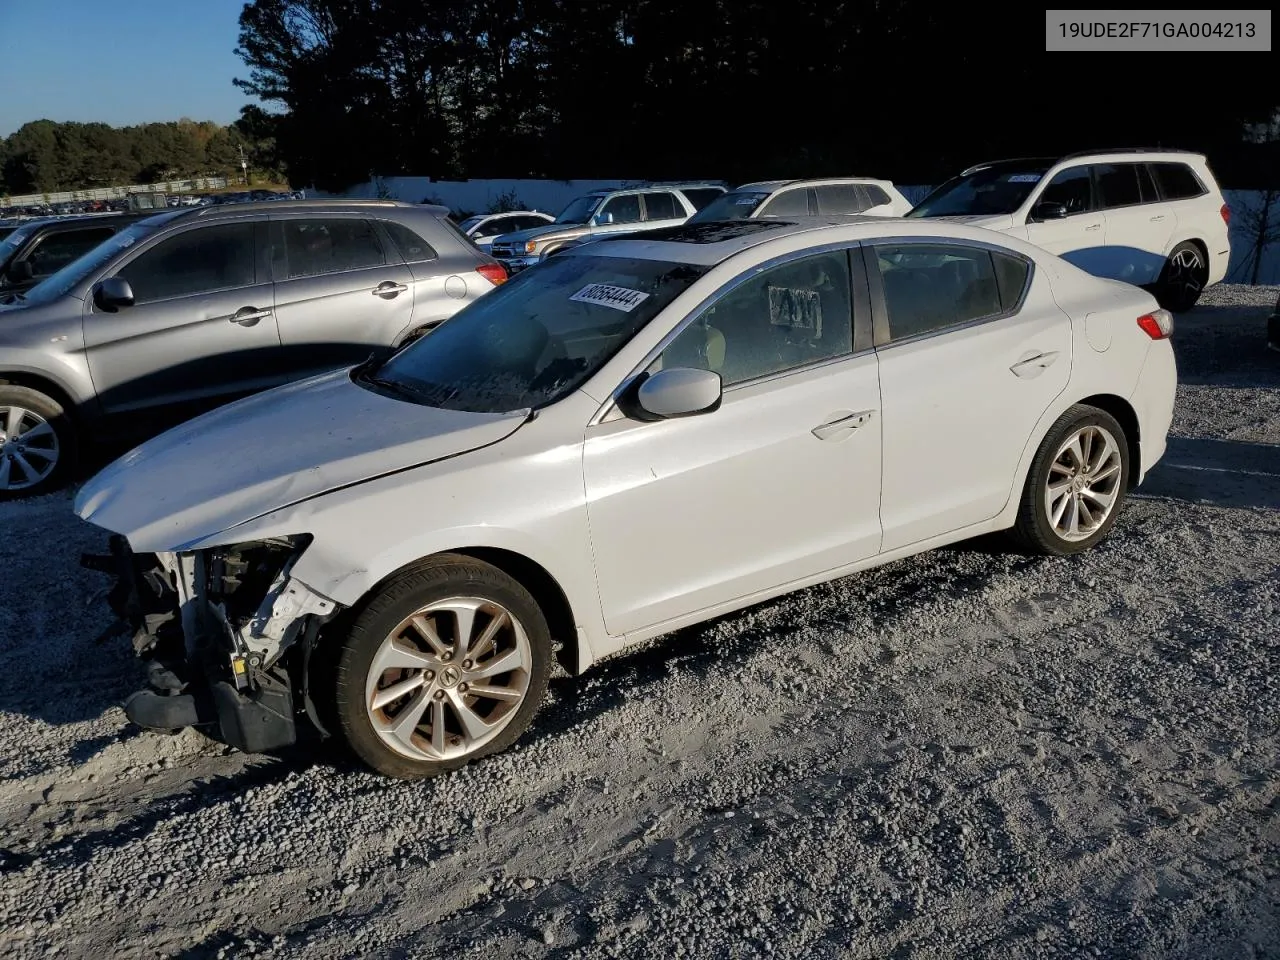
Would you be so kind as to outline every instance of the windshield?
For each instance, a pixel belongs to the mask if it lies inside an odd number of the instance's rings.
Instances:
[[[23,299],[28,302],[48,302],[66,295],[87,276],[104,265],[116,255],[153,231],[158,225],[150,218],[138,222],[116,233],[28,290]]]
[[[473,228],[480,224],[485,218],[484,216],[475,216],[463,220],[458,226],[461,231],[465,234],[470,232]]]
[[[18,227],[0,242],[0,266],[5,265],[19,247],[23,245],[30,236],[37,228],[38,224],[30,224]]]
[[[907,217],[919,217],[1011,214],[1020,208],[1047,170],[1048,166],[1015,166],[1002,165],[983,168],[970,174],[953,178],[936,189],[908,213]]]
[[[587,223],[593,213],[605,197],[588,195],[577,199],[571,202],[554,221],[556,224],[579,225]]]
[[[732,220],[749,218],[770,195],[768,191],[735,191],[721,195],[688,220],[693,224],[704,222]]]
[[[563,398],[588,379],[657,314],[705,272],[705,268],[662,261],[569,255],[555,258],[521,274],[476,301],[363,377],[423,405],[480,413],[497,413],[544,406]]]

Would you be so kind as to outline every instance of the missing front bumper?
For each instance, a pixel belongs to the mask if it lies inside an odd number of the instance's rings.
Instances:
[[[119,620],[109,633],[130,634],[135,653],[150,662],[148,687],[126,701],[126,716],[140,727],[171,732],[191,725],[244,752],[258,753],[292,745],[298,739],[297,714],[304,711],[323,733],[308,692],[307,663],[320,626],[335,614],[337,605],[287,576],[297,553],[282,558],[279,542],[178,555],[134,554],[123,537],[112,536],[109,556],[83,556],[82,566],[116,575],[106,599]],[[247,568],[257,566],[259,577],[250,609],[239,599],[229,605],[224,586],[232,582],[239,586]],[[251,551],[269,548],[280,561],[278,568],[265,567]]]

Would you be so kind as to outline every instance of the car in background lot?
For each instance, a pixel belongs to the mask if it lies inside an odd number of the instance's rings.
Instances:
[[[1059,255],[1093,274],[1151,288],[1164,307],[1178,313],[1192,309],[1205,287],[1223,281],[1228,268],[1230,211],[1204,155],[1185,151],[1125,149],[1080,153],[1057,159],[1016,159],[977,164],[935,189],[906,216],[913,218],[946,218],[1016,235]]]
[[[744,184],[717,198],[687,221],[695,223],[753,218],[791,218],[817,216],[823,217],[861,215],[884,216],[904,216],[911,208],[911,204],[896,188],[891,181],[868,178],[835,178],[814,180],[780,180]]]
[[[303,201],[214,206],[170,211],[136,221],[25,293],[16,305],[0,311],[0,497],[46,492],[64,477],[81,439],[139,435],[158,420],[172,420],[245,394],[388,353],[419,336],[507,279],[503,268],[468,241],[447,219],[447,208],[378,201]],[[369,425],[336,427],[345,435]]]
[[[711,184],[655,184],[638,188],[594,191],[572,201],[551,224],[500,236],[492,241],[491,252],[513,274],[539,263],[564,248],[602,236],[681,225],[700,209],[725,192],[724,187]]]
[[[500,213],[474,216],[463,220],[459,227],[480,249],[490,253],[493,240],[500,236],[538,228],[555,222],[555,218],[548,214],[536,211],[511,211]]]
[[[86,566],[119,571],[112,604],[167,691],[139,690],[124,707],[135,724],[164,730],[204,724],[242,751],[268,750],[294,743],[301,716],[318,717],[381,774],[409,778],[441,773],[510,746],[529,725],[546,692],[554,655],[573,674],[630,645],[813,584],[985,533],[1009,530],[1026,549],[1055,556],[1082,552],[1108,535],[1125,498],[1163,455],[1177,388],[1170,317],[1147,292],[1093,277],[1029,242],[958,224],[864,217],[806,224],[764,218],[686,226],[588,242],[527,271],[394,357],[234,403],[144,444],[85,484],[74,503],[77,515],[110,533],[112,558],[85,558]]]
[[[80,217],[60,217],[29,222],[17,228],[0,242],[0,303],[15,303],[19,295],[147,214],[105,214]]]

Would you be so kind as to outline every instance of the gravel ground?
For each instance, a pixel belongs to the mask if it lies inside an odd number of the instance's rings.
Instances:
[[[274,758],[244,757],[190,732],[168,737],[130,730],[118,705],[143,676],[123,641],[93,642],[107,623],[99,576],[77,568],[78,552],[101,547],[97,533],[71,516],[67,495],[1,506],[0,595],[0,942],[7,957],[292,956],[673,957],[959,957],[1255,958],[1280,956],[1280,636],[1280,357],[1262,347],[1262,323],[1277,289],[1221,287],[1177,325],[1182,384],[1171,450],[1101,547],[1078,559],[1026,559],[983,541],[899,562],[656,641],[577,680],[558,679],[534,728],[514,750],[448,777],[415,785],[379,781],[322,744]]]

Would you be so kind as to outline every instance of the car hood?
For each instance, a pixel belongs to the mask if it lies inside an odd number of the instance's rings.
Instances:
[[[512,242],[523,242],[529,240],[547,238],[553,236],[574,236],[590,232],[590,228],[585,225],[549,224],[542,227],[531,228],[499,236],[494,239],[503,243]]]
[[[383,396],[352,382],[349,370],[341,370],[258,394],[210,412],[162,434],[127,453],[88,481],[75,497],[75,513],[86,521],[127,537],[133,550],[143,552],[173,551],[279,509],[339,488],[457,455],[500,441],[520,427],[528,412],[481,414],[435,408]]]
[[[1004,231],[1011,230],[1014,225],[1013,215],[1008,214],[1002,215],[970,215],[940,216],[927,218],[934,220],[958,223],[998,231]]]

